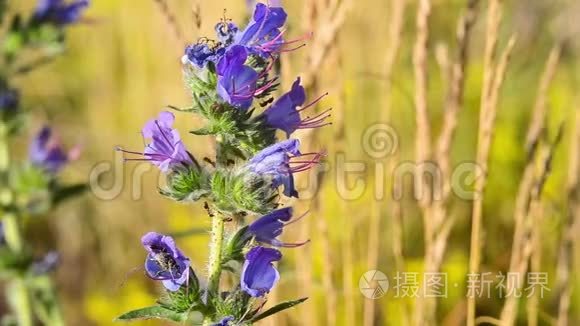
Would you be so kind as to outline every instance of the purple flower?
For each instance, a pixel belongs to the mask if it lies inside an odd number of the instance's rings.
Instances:
[[[281,235],[285,226],[299,220],[302,216],[292,221],[291,222],[293,211],[291,207],[279,209],[261,217],[249,225],[248,230],[248,234],[254,237],[259,242],[269,244],[276,247],[295,247],[303,245],[308,242],[292,244],[288,243],[284,243],[276,238]]]
[[[252,105],[253,99],[258,91],[257,86],[258,81],[261,76],[252,68],[244,64],[248,55],[245,48],[241,46],[232,46],[219,61],[217,66],[218,80],[217,91],[220,97],[226,102],[241,109],[247,109]]]
[[[306,98],[304,88],[300,84],[300,78],[297,78],[289,92],[283,95],[274,102],[269,108],[264,111],[263,116],[265,117],[267,124],[274,128],[282,130],[289,136],[298,129],[318,128],[327,125],[325,119],[330,116],[329,109],[313,117],[308,117],[302,120],[299,113],[312,106],[325,96],[326,93],[311,103],[303,106]],[[299,105],[302,108],[298,110]]]
[[[221,47],[215,48],[211,48],[207,43],[201,42],[199,43],[193,44],[186,47],[183,61],[193,64],[199,68],[205,68],[209,62],[216,63],[224,55],[225,49]]]
[[[0,222],[0,246],[2,246],[6,244],[6,240],[4,227],[4,223],[2,222]]]
[[[0,92],[0,113],[5,112],[13,112],[19,105],[19,95],[18,91],[10,89],[6,89],[1,91]]]
[[[319,163],[322,154],[316,153],[301,154],[299,150],[299,141],[295,139],[289,139],[270,146],[257,153],[254,157],[249,160],[247,167],[250,172],[272,178],[272,187],[276,188],[284,184],[284,194],[289,197],[299,197],[294,185],[293,173],[304,171]],[[301,157],[310,156],[313,155],[313,157],[304,161],[291,161],[291,159]]]
[[[225,317],[217,323],[212,324],[212,326],[226,326],[230,325],[230,322],[234,320],[234,317],[230,316],[226,316],[228,317]]]
[[[68,4],[63,1],[65,0],[40,0],[33,16],[33,22],[38,24],[45,23],[51,23],[57,25],[62,26],[74,23],[79,20],[83,10],[85,10],[89,5],[89,0],[80,0],[74,1]]]
[[[286,23],[287,15],[283,8],[279,7],[274,7],[268,6],[262,3],[257,3],[254,12],[252,20],[243,32],[238,33],[236,37],[235,43],[247,47],[252,54],[260,55],[264,57],[268,57],[270,53],[276,52],[285,44],[280,29]]]
[[[41,259],[34,262],[31,267],[32,271],[35,275],[39,275],[46,274],[54,270],[58,265],[60,261],[60,254],[56,251],[50,251],[43,257]]]
[[[279,279],[279,273],[271,262],[278,261],[282,258],[282,254],[278,250],[271,248],[267,248],[258,246],[251,249],[246,255],[246,259],[243,266],[241,276],[241,289],[253,297],[262,297],[272,289]]]
[[[187,151],[180,138],[178,131],[172,127],[176,117],[171,113],[165,111],[160,113],[158,118],[148,121],[142,130],[143,137],[152,141],[146,145],[143,153],[123,150],[121,147],[116,149],[125,153],[140,155],[145,158],[139,159],[124,159],[127,160],[146,160],[159,167],[160,170],[165,173],[176,166],[183,165],[188,165],[194,163],[193,159]]]
[[[63,148],[56,136],[53,135],[51,128],[45,126],[32,141],[29,147],[29,159],[32,164],[43,169],[52,174],[56,174],[69,162],[77,158],[80,152],[79,147],[75,148],[67,153]]]
[[[154,232],[150,232],[143,236],[141,240],[143,245],[148,253],[145,263],[145,269],[148,276],[155,280],[161,280],[165,288],[170,291],[177,291],[182,285],[188,281],[189,277],[190,260],[177,248],[172,237],[159,234]]]

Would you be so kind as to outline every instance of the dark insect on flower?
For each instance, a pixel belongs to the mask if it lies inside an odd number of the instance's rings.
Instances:
[[[284,243],[276,238],[281,235],[284,227],[301,219],[305,214],[296,219],[292,220],[293,209],[290,207],[280,209],[276,210],[259,218],[250,224],[248,228],[248,235],[252,236],[259,242],[271,245],[277,247],[297,247],[306,244],[308,241],[300,243]]]
[[[29,159],[32,164],[42,169],[51,174],[56,174],[68,163],[73,160],[77,159],[80,154],[80,149],[78,146],[66,153],[57,137],[53,134],[52,129],[45,125],[32,141],[29,147]]]
[[[271,291],[271,290],[278,281],[280,277],[279,273],[272,263],[281,259],[282,255],[279,250],[259,246],[251,249],[246,255],[246,259],[242,268],[241,281],[241,289],[253,297],[261,297]]]
[[[87,0],[78,0],[67,4],[64,0],[40,0],[32,19],[33,23],[37,24],[48,23],[54,24],[58,26],[63,26],[77,22],[80,18],[83,11],[89,6],[90,2]]]
[[[172,127],[175,119],[174,115],[169,112],[160,112],[158,119],[153,119],[148,122],[142,130],[143,136],[147,139],[151,139],[150,143],[146,145],[143,153],[123,150],[119,147],[116,149],[125,153],[138,155],[143,157],[134,159],[130,158],[124,160],[129,161],[133,160],[142,161],[148,161],[157,166],[162,172],[166,173],[177,165],[191,165],[196,163],[193,158],[186,150],[177,130]]]
[[[270,146],[257,153],[254,157],[250,159],[246,166],[249,171],[256,174],[271,178],[272,182],[272,187],[276,188],[284,184],[284,194],[289,197],[298,197],[298,193],[295,188],[293,174],[299,172],[305,171],[319,163],[323,155],[322,153],[311,153],[301,154],[299,150],[299,141],[295,139],[289,139]],[[298,159],[306,157],[305,161]]]
[[[235,35],[239,30],[235,24],[224,19],[224,20],[216,24],[215,29],[218,39],[222,44],[223,46],[227,46],[231,44],[234,40]]]
[[[182,285],[188,281],[189,277],[190,260],[177,248],[172,237],[159,234],[154,232],[150,232],[143,236],[141,241],[148,253],[145,263],[145,269],[149,277],[155,280],[161,280],[165,288],[170,291],[177,291]]]
[[[300,78],[297,78],[289,92],[283,95],[272,104],[269,108],[265,110],[263,114],[268,125],[274,128],[282,130],[289,136],[298,129],[306,129],[322,127],[331,124],[324,121],[330,116],[329,109],[314,116],[301,119],[300,114],[303,111],[311,107],[328,94],[324,94],[309,104],[304,105],[306,98],[304,89],[300,84]]]

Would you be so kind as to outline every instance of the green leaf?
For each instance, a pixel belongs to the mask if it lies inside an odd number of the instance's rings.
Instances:
[[[174,238],[180,238],[192,236],[203,235],[207,235],[209,231],[207,228],[193,228],[188,230],[173,232],[169,233],[170,236]]]
[[[76,196],[80,195],[85,192],[88,188],[89,187],[85,184],[78,184],[74,185],[62,187],[57,188],[53,197],[53,204],[58,204],[66,200]]]
[[[308,299],[307,297],[296,300],[283,302],[255,316],[251,319],[251,322],[256,322],[260,320],[270,316],[281,311],[291,308],[307,300]]]
[[[215,133],[210,130],[209,130],[206,128],[201,128],[199,129],[190,131],[191,134],[202,136],[207,135],[211,135]]]
[[[187,321],[188,313],[179,313],[161,306],[152,306],[148,307],[139,309],[128,312],[116,318],[116,321],[129,321],[145,319],[164,319],[179,322]]]

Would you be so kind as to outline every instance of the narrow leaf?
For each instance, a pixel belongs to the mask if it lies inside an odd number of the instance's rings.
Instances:
[[[308,299],[307,297],[296,300],[283,302],[255,316],[251,319],[251,322],[256,322],[260,320],[270,316],[281,311],[291,308],[307,300]]]
[[[179,313],[161,306],[152,306],[148,307],[139,309],[128,312],[116,318],[116,321],[130,321],[144,319],[154,319],[152,318],[171,320],[171,321],[180,322],[187,320],[187,314],[183,313]]]
[[[80,195],[85,192],[88,188],[88,184],[78,184],[74,185],[62,187],[57,188],[54,195],[53,200],[53,204],[58,204],[66,200],[76,196]]]

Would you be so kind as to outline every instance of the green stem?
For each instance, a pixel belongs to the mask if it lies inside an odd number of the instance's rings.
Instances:
[[[212,217],[212,227],[210,245],[209,270],[209,274],[208,289],[210,293],[215,294],[219,293],[219,286],[222,267],[222,251],[224,236],[224,218],[219,214],[217,214]]]
[[[212,216],[212,224],[210,244],[209,266],[208,267],[209,272],[208,279],[208,291],[210,296],[219,295],[219,289],[222,266],[222,251],[224,239],[224,220],[222,214],[216,214]],[[212,324],[213,320],[211,316],[206,316],[203,321],[203,326],[208,326]]]
[[[11,192],[8,186],[8,172],[10,164],[10,158],[8,144],[8,129],[6,125],[0,122],[0,185],[2,185],[0,188],[0,206],[8,206],[11,204],[12,198]]]
[[[31,303],[30,305],[30,299],[26,282],[23,277],[19,277],[12,281],[12,285],[14,292],[14,307],[18,323],[16,323],[20,326],[33,326]]]

